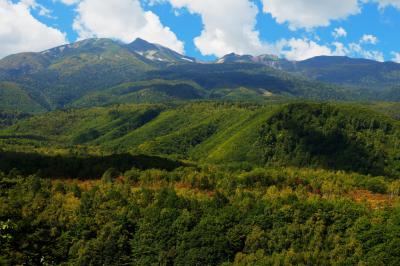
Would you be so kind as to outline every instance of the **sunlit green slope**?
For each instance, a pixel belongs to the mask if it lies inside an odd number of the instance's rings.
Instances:
[[[354,171],[366,174],[396,176],[400,171],[399,157],[400,145],[400,130],[398,122],[387,116],[357,105],[301,103],[266,105],[220,103],[205,102],[173,105],[124,105],[53,112],[26,119],[0,132],[3,145],[15,149],[19,146],[46,147],[50,144],[54,147],[71,149],[76,145],[87,147],[94,147],[105,152],[128,152],[167,156],[187,160],[231,164],[243,163],[259,165],[302,166]]]

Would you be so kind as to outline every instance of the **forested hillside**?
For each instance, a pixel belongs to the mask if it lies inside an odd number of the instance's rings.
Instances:
[[[106,153],[127,152],[164,156],[187,160],[228,164],[245,163],[257,165],[311,167],[339,170],[353,171],[365,174],[397,176],[400,170],[399,146],[400,133],[399,122],[375,111],[370,107],[342,104],[301,103],[264,105],[233,103],[184,103],[173,105],[123,105],[84,109],[75,109],[53,112],[28,118],[0,131],[0,139],[4,146],[16,151],[43,149],[50,146],[55,147],[67,153],[77,145]]]
[[[16,112],[39,113],[63,108],[103,106],[108,104],[129,103],[154,103],[187,100],[195,100],[250,101],[259,103],[285,99],[332,100],[336,101],[387,100],[396,101],[400,100],[399,87],[400,64],[390,62],[386,63],[340,57],[320,57],[298,62],[290,61],[267,55],[257,56],[247,56],[229,55],[215,62],[201,62],[193,58],[182,55],[165,47],[139,39],[129,44],[123,44],[114,40],[93,38],[35,53],[23,53],[9,56],[0,60],[0,112]]]
[[[0,263],[6,265],[272,265],[399,265],[400,198],[399,115],[398,104],[383,103],[365,104],[313,103],[301,102],[264,104],[221,102],[185,102],[165,104],[129,104],[62,110],[32,116],[19,113],[3,113],[0,137]],[[115,89],[122,90],[141,85],[136,83]]]
[[[43,178],[43,173],[27,176],[16,170],[0,175],[1,182],[0,207],[1,237],[0,262],[5,265],[121,265],[125,264],[142,265],[316,265],[398,265],[400,256],[398,231],[400,222],[398,201],[400,182],[386,179],[341,172],[290,168],[262,169],[229,171],[219,168],[207,166],[201,168],[195,167],[183,167],[168,171],[157,169],[140,170],[133,168],[121,173],[115,169],[106,171],[101,179],[91,180]]]
[[[297,63],[295,72],[298,72],[311,78],[326,82],[373,90],[374,91],[382,91],[386,89],[398,88],[400,80],[400,64],[393,62],[378,62],[366,59],[354,59],[346,57],[336,57],[322,56],[313,58]]]
[[[338,85],[361,89],[362,93],[366,94],[375,92],[375,95],[370,97],[385,97],[387,92],[398,87],[400,80],[400,64],[393,62],[378,62],[373,60],[356,58],[351,58],[343,56],[318,56],[302,61],[291,61],[274,56],[266,55],[257,56],[229,54],[218,60],[218,63],[248,63],[266,66],[307,77],[311,79]]]
[[[268,55],[256,56],[230,54],[214,62],[203,62],[141,39],[125,44],[109,39],[90,39],[36,53],[15,54],[0,60],[0,265],[261,265],[400,265],[400,123],[399,64],[337,57],[321,57],[295,62]]]

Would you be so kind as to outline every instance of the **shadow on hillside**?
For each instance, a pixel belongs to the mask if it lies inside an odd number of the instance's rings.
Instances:
[[[122,172],[130,169],[134,167],[141,169],[154,169],[172,170],[183,165],[181,162],[175,161],[169,159],[153,156],[142,155],[120,154],[105,156],[65,156],[59,155],[55,156],[51,156],[33,153],[7,152],[0,152],[0,171],[7,173],[13,169],[17,170],[23,174],[27,175],[39,173],[40,176],[52,178],[69,178],[92,179],[100,178],[107,169],[114,168]]]
[[[384,150],[374,148],[374,138],[369,139],[357,137],[358,130],[350,124],[352,121],[343,121],[333,113],[323,114],[321,109],[313,109],[303,106],[293,105],[283,111],[270,118],[261,133],[264,139],[263,145],[264,149],[264,162],[268,164],[275,164],[300,167],[315,167],[333,170],[342,170],[374,175],[387,175],[386,163],[388,156]]]
[[[297,133],[299,138],[300,148],[303,152],[310,155],[309,160],[306,164],[308,165],[321,167],[332,170],[342,170],[374,175],[385,175],[385,158],[384,154],[377,154],[372,150],[367,148],[367,144],[360,140],[352,139],[346,135],[339,131],[334,131],[322,134],[324,133],[314,130],[312,131]],[[291,132],[295,134],[295,130]]]

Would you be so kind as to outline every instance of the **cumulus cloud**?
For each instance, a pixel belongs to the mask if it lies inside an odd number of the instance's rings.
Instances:
[[[355,15],[361,12],[359,0],[323,0],[325,1],[317,0],[262,0],[264,12],[270,14],[280,24],[285,23],[289,24],[290,29],[295,30],[301,28],[311,29],[315,27],[324,26],[328,26],[332,20],[344,19],[351,15]]]
[[[16,3],[6,0],[0,0],[0,58],[10,54],[29,51],[39,51],[67,43],[66,35],[58,29],[45,25],[32,16],[31,9],[34,2],[30,2],[23,1]]]
[[[171,29],[162,25],[158,16],[150,11],[144,11],[140,4],[139,0],[81,0],[76,9],[77,15],[74,20],[73,27],[78,34],[80,39],[92,37],[101,37],[118,39],[124,42],[130,42],[139,37],[151,42],[160,44],[182,53],[184,50],[184,46]]]
[[[381,62],[385,61],[384,60],[384,56],[382,52],[374,50],[367,50],[362,47],[360,43],[350,43],[349,46],[348,52],[350,56],[354,56],[361,57],[368,59],[375,60]]]
[[[364,35],[359,42],[346,45],[338,41],[328,44],[323,44],[317,39],[300,38],[282,39],[274,43],[261,40],[259,31],[256,29],[258,8],[252,0],[144,0],[149,6],[167,2],[174,8],[174,12],[187,12],[201,16],[203,27],[201,34],[193,39],[194,43],[203,55],[214,55],[219,57],[232,52],[240,54],[258,54],[273,53],[291,60],[303,60],[311,57],[323,55],[358,56],[383,61],[383,54],[378,51],[364,49],[363,44],[376,44],[379,40],[373,35]],[[179,51],[183,49],[182,44],[171,30],[163,26],[157,16],[151,12],[144,12],[138,0],[106,0],[101,2],[94,0],[81,0],[77,7],[78,15],[75,20],[74,27],[79,34],[80,38],[96,37],[112,37],[127,42],[139,37],[164,45]],[[359,14],[361,3],[371,0],[328,0],[324,1],[316,0],[262,0],[264,11],[271,14],[279,23],[287,22],[292,29],[302,28],[311,29],[315,27],[329,25],[332,20],[343,19],[353,14]],[[346,30],[341,27],[333,29],[332,35],[337,39],[348,36]],[[65,1],[77,1],[75,0],[61,0]]]
[[[294,38],[289,40],[283,40],[279,41],[276,45],[277,51],[280,55],[290,60],[294,60],[298,61],[307,59],[312,57],[324,55],[329,56],[343,56],[358,57],[384,62],[384,56],[382,52],[375,50],[369,50],[364,48],[361,42],[357,43],[351,43],[347,45],[343,43],[339,42],[334,42],[330,44],[319,44],[314,41],[305,39],[296,39]],[[393,61],[400,59],[400,53],[392,53],[394,57]]]
[[[282,40],[277,42],[276,46],[280,54],[289,60],[304,60],[312,57],[324,55],[332,55],[331,49],[327,46],[319,44],[311,40],[303,39],[299,39],[293,38],[289,40]]]
[[[323,55],[331,55],[335,53],[328,46],[319,44],[315,41],[307,39],[292,38],[290,39],[282,39],[274,43],[264,42],[260,40],[259,33],[256,29],[256,18],[259,11],[257,7],[250,0],[205,0],[199,1],[195,0],[163,0],[169,2],[175,8],[186,8],[190,13],[197,14],[201,16],[204,27],[201,35],[194,39],[194,43],[203,55],[211,55],[222,56],[228,53],[233,52],[240,54],[256,54],[271,53],[276,54],[291,60],[303,60],[311,57]]]
[[[392,6],[396,8],[400,9],[400,0],[372,0],[370,1],[378,3],[379,7],[382,8],[386,8],[388,6]]]
[[[346,37],[347,36],[347,32],[344,28],[340,27],[336,28],[335,28],[332,33],[332,36],[337,39],[338,38],[342,37]]]
[[[400,52],[396,53],[397,52],[393,52],[391,53],[393,57],[392,60],[393,62],[400,63]]]
[[[333,50],[332,55],[339,56],[345,56],[349,54],[349,50],[343,43],[337,42],[332,43],[332,44],[334,47],[334,52]]]
[[[374,45],[378,43],[378,38],[376,36],[369,34],[364,34],[361,39],[360,42],[363,43],[368,44],[372,44]]]
[[[173,8],[180,10],[184,9],[193,14],[198,14],[202,18],[203,28],[201,34],[194,39],[194,43],[203,55],[215,55],[219,57],[232,52],[240,54],[257,54],[272,53],[286,58],[290,60],[304,60],[315,56],[328,55],[346,55],[350,53],[350,49],[343,44],[338,42],[331,44],[321,44],[316,39],[312,40],[305,38],[300,38],[282,39],[274,43],[270,42],[264,42],[260,39],[258,30],[256,28],[256,18],[259,11],[256,5],[250,0],[204,0],[200,1],[194,0],[148,0],[147,2],[152,5],[167,2],[171,4]],[[332,33],[340,37],[344,37],[348,34],[345,29],[339,27]],[[357,0],[352,2],[350,10],[358,11]],[[290,6],[294,1],[289,2],[285,0],[274,3]],[[331,3],[327,10],[337,10],[337,1],[336,4]],[[316,6],[321,6],[320,1],[315,1]],[[341,4],[347,5],[349,2],[347,0]],[[302,13],[297,10],[296,14]],[[307,1],[308,4],[313,1]],[[328,24],[330,20],[326,20]]]
[[[21,0],[20,3],[25,5],[31,9],[38,10],[38,14],[41,16],[43,16],[49,18],[55,18],[51,15],[51,11],[49,9],[42,5],[36,2],[38,1],[35,0]]]
[[[73,5],[78,3],[79,2],[81,1],[79,0],[57,0],[67,5]]]
[[[359,57],[378,61],[383,62],[384,60],[384,56],[382,52],[381,51],[373,50],[366,49],[364,46],[365,43],[362,38],[358,43],[353,42],[346,45],[345,44],[340,42],[335,42],[331,45],[335,48],[333,49],[332,47],[332,55],[342,56]],[[371,38],[367,38],[365,39],[369,39]]]
[[[233,52],[240,54],[258,54],[272,52],[271,47],[268,43],[264,43],[260,40],[259,33],[256,29],[256,18],[258,11],[257,6],[252,2],[248,0],[191,0],[163,0],[169,2],[175,9],[187,9],[190,13],[200,15],[204,26],[200,36],[197,36],[194,40],[195,45],[203,55],[211,55],[222,56],[228,53]]]

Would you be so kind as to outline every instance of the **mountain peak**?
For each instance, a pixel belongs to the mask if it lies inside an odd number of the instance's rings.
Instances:
[[[136,40],[129,44],[127,46],[129,50],[135,52],[148,59],[154,61],[161,63],[178,63],[189,62],[193,63],[197,61],[194,58],[188,57],[178,53],[168,48],[158,44],[151,43],[141,38],[137,38]]]
[[[128,44],[129,47],[137,52],[138,51],[159,50],[159,48],[158,46],[143,39],[139,38],[136,38],[132,43]]]
[[[232,53],[227,54],[219,59],[218,58],[217,63],[249,63],[253,62],[252,59],[253,57],[250,55],[240,55],[232,52]]]
[[[112,39],[102,38],[89,38],[72,43],[66,44],[40,52],[40,54],[45,56],[56,57],[64,55],[68,53],[80,51],[79,52],[87,51],[88,52],[101,51],[106,50],[114,46],[120,46],[120,44]]]
[[[378,65],[382,63],[380,62],[363,58],[352,58],[345,56],[317,56],[300,62],[301,64],[316,67],[335,65]]]
[[[137,38],[133,41],[134,42],[132,43],[139,42],[150,43],[145,40],[139,37]]]
[[[239,55],[235,53],[230,53],[219,59],[215,62],[220,64],[227,63],[249,63],[262,65],[270,67],[277,69],[294,69],[295,67],[295,62],[289,61],[285,59],[283,59],[276,55],[266,54],[261,55],[257,56],[247,55]]]
[[[238,54],[237,54],[233,52],[227,54],[223,57],[237,56],[237,57],[242,55]]]

